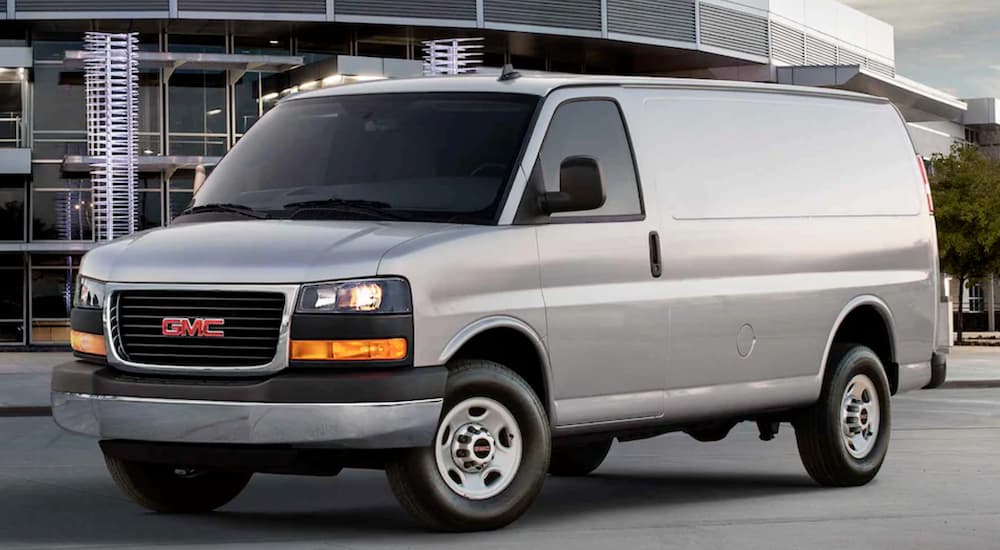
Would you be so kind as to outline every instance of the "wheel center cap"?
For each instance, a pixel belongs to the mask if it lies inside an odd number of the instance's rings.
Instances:
[[[473,445],[473,455],[480,459],[485,459],[489,457],[492,452],[492,444],[484,438],[479,438]]]
[[[452,459],[456,466],[467,472],[482,472],[492,461],[495,455],[496,443],[492,434],[486,429],[480,425],[472,423],[464,425],[456,431],[451,448]]]
[[[869,418],[869,413],[867,409],[868,408],[865,408],[861,410],[860,415],[860,423],[863,425],[867,425]]]

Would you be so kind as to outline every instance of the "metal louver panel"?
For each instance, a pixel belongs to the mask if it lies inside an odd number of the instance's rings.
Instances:
[[[178,0],[178,10],[183,11],[237,12],[321,14],[326,14],[326,0]]]
[[[744,12],[703,3],[700,6],[700,20],[701,44],[725,48],[745,53],[767,57],[769,52],[768,43],[768,22],[766,18],[753,15]]]
[[[837,65],[837,47],[833,44],[817,38],[806,35],[806,65]]]
[[[21,12],[98,11],[126,11],[130,12],[143,11],[169,11],[169,0],[17,0],[15,6],[16,11]],[[4,9],[7,2],[3,1]]]
[[[837,65],[845,65],[866,67],[867,65],[865,57],[857,53],[839,47]]]
[[[801,31],[780,23],[772,22],[771,27],[771,41],[772,57],[776,60],[792,65],[804,65],[806,60],[804,46],[805,44],[805,34]]]
[[[484,0],[484,17],[487,22],[507,23],[601,31],[601,0]]]
[[[868,58],[868,68],[873,71],[888,77],[893,78],[897,75],[894,67],[890,65],[877,61]]]
[[[7,0],[0,0],[0,12],[1,12],[5,13],[7,8]]]
[[[477,16],[476,7],[476,0],[424,0],[420,1],[406,0],[336,0],[335,5],[335,13],[339,15],[350,15],[388,17],[404,17],[461,20],[476,20]]]
[[[694,42],[696,34],[695,5],[694,0],[607,0],[608,22],[608,31],[613,32],[651,37],[663,39],[690,42]]]

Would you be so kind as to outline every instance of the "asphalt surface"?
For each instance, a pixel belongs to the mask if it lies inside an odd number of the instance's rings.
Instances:
[[[539,499],[523,519],[503,531],[451,536],[424,532],[399,509],[381,472],[347,471],[332,479],[258,475],[241,496],[217,513],[201,516],[163,516],[146,512],[128,502],[110,482],[95,442],[60,432],[47,417],[0,419],[0,548],[360,548],[433,547],[542,549],[547,548],[724,548],[759,549],[927,548],[1000,549],[1000,389],[949,389],[917,392],[894,399],[895,424],[888,459],[878,478],[865,488],[825,489],[813,485],[798,461],[792,430],[784,425],[776,441],[760,442],[752,425],[742,425],[721,443],[698,443],[680,433],[635,443],[617,444],[605,464],[594,475],[579,479],[549,479]]]

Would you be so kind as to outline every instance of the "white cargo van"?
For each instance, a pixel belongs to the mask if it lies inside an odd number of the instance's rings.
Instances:
[[[306,93],[282,102],[237,143],[171,227],[145,232],[96,248],[84,257],[71,317],[77,360],[54,371],[54,418],[65,429],[99,438],[113,478],[139,504],[160,512],[209,512],[239,494],[254,473],[336,474],[343,467],[383,468],[403,507],[432,529],[471,530],[502,527],[525,512],[547,475],[585,475],[600,466],[614,440],[629,441],[681,430],[700,440],[721,440],[738,421],[756,421],[763,439],[774,437],[780,423],[792,423],[805,469],[822,486],[862,485],[876,476],[889,446],[892,394],[942,381],[945,365],[934,349],[938,286],[935,227],[926,179],[898,112],[884,99],[827,90],[725,82],[594,77],[518,78],[509,75],[384,81]]]

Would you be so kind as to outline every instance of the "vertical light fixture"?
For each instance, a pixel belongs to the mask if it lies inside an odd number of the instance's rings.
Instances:
[[[452,75],[475,73],[482,60],[483,38],[456,38],[450,39],[423,41],[424,65],[423,71],[425,76]]]
[[[138,139],[138,33],[109,33],[87,32],[85,38],[85,80],[88,138],[88,155],[92,158],[91,171],[95,236],[97,240],[109,240],[132,233],[136,229],[138,217],[137,177]]]

